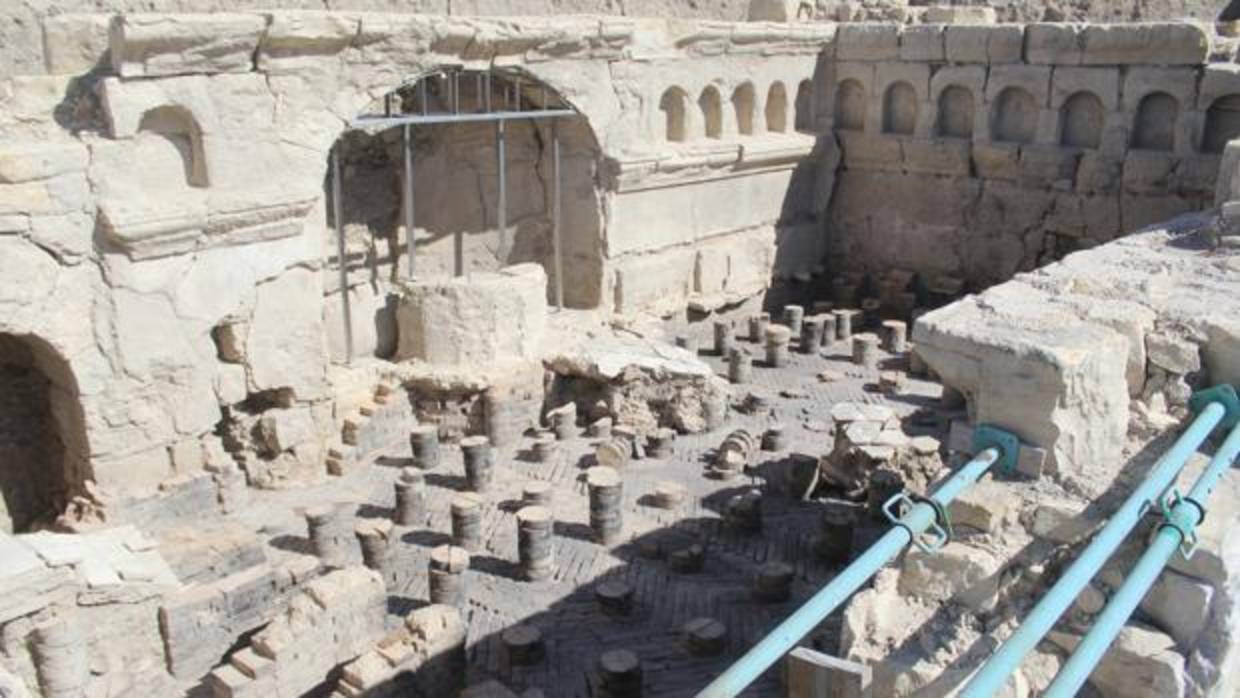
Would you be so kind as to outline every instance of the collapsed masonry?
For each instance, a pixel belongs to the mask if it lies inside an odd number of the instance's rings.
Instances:
[[[0,695],[529,695],[692,694],[886,529],[883,504],[903,489],[925,493],[967,450],[971,425],[995,423],[1017,433],[1034,454],[1016,477],[986,479],[952,506],[955,539],[935,555],[911,549],[808,641],[875,696],[942,695],[957,687],[1068,561],[1183,418],[1193,389],[1240,380],[1236,156],[1240,155],[1235,27],[1228,23],[996,24],[985,8],[818,7],[755,1],[749,22],[647,20],[608,16],[486,19],[359,12],[249,11],[183,15],[65,14],[42,21],[42,63],[0,79],[0,590]],[[1229,695],[1237,662],[1233,539],[1238,483],[1226,477],[1194,557],[1166,573],[1090,682],[1102,696]],[[1141,546],[1137,534],[1012,681],[1013,696],[1043,689]],[[903,23],[799,21],[808,16],[899,18]],[[481,124],[499,102],[527,117]],[[386,129],[360,125],[359,114],[406,120]],[[771,674],[754,685],[759,696],[786,692]],[[564,109],[551,125],[527,114]]]

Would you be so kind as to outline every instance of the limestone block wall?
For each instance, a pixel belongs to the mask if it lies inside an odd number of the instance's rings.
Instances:
[[[328,156],[351,120],[406,81],[448,65],[470,68],[509,66],[546,85],[581,113],[565,164],[567,286],[588,306],[637,312],[668,304],[682,309],[691,297],[738,298],[764,289],[774,264],[784,241],[820,246],[812,213],[792,205],[799,181],[818,181],[806,163],[815,138],[796,132],[813,110],[804,89],[835,26],[650,20],[579,16],[505,20],[350,12],[271,11],[175,15],[64,15],[48,21],[40,38],[43,63],[0,78],[0,334],[17,338],[50,388],[50,421],[63,448],[52,512],[96,482],[88,498],[113,500],[156,491],[162,481],[237,461],[253,485],[322,476],[327,446],[349,410],[336,407],[329,367],[344,358],[339,278],[328,195]],[[387,286],[376,281],[394,269],[369,265],[351,240],[346,259],[358,354],[376,354],[396,346]],[[683,135],[669,140],[660,97],[673,86],[693,96]],[[544,147],[535,166],[545,177],[549,167]]]
[[[816,38],[815,43],[774,48],[765,42],[787,30],[779,25],[757,23],[741,27],[706,26],[678,42],[689,55],[672,57],[663,52],[613,71],[622,103],[639,107],[633,144],[611,161],[605,248],[608,261],[608,298],[617,312],[673,312],[691,302],[706,309],[742,299],[765,290],[780,259],[789,272],[809,269],[821,256],[820,216],[825,197],[815,195],[820,173],[808,159],[817,144],[812,131],[818,110],[815,82],[822,43],[831,41],[834,25],[808,25],[800,34]]]
[[[1199,210],[1211,205],[1223,145],[1240,131],[1231,109],[1240,92],[1235,64],[1209,64],[1213,31],[1193,24],[1142,23],[1121,25],[1032,24],[899,26],[892,24],[841,24],[824,80],[822,125],[838,140],[842,155],[828,219],[829,265],[843,271],[874,271],[901,267],[931,276],[951,273],[983,286],[1186,211]]]

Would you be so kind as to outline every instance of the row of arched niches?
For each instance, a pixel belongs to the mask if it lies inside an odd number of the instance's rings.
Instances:
[[[1155,90],[1142,95],[1133,113],[1124,114],[1108,108],[1101,97],[1087,90],[1076,91],[1064,99],[1057,110],[1043,109],[1030,91],[1016,85],[1002,89],[988,105],[989,112],[979,113],[977,96],[966,85],[950,84],[938,91],[935,102],[923,102],[910,82],[897,80],[886,87],[878,114],[871,114],[871,99],[860,80],[850,78],[836,83],[833,100],[832,128],[842,131],[876,130],[882,134],[972,139],[984,127],[991,142],[1022,144],[1035,142],[1043,118],[1057,118],[1055,132],[1059,146],[1088,149],[1100,148],[1110,119],[1127,119],[1127,147],[1151,151],[1195,150],[1205,153],[1220,153],[1227,142],[1240,136],[1240,93],[1218,96],[1206,109],[1204,126],[1191,148],[1176,146],[1181,121],[1188,106],[1168,92]],[[717,86],[709,85],[694,99],[680,87],[669,87],[663,94],[658,105],[664,116],[664,137],[668,142],[723,138],[725,129],[724,110],[730,107],[738,135],[814,130],[817,99],[812,80],[801,80],[791,105],[784,82],[775,80],[762,92],[751,82],[743,82],[732,91],[727,107]],[[917,134],[917,126],[927,105],[935,110],[928,134]],[[875,130],[866,123],[873,117],[882,120]],[[789,107],[794,111],[789,123]]]
[[[735,132],[742,136],[766,133],[784,133],[790,130],[809,131],[814,130],[814,90],[811,80],[805,79],[798,84],[794,102],[790,106],[788,89],[783,81],[773,81],[763,91],[751,81],[743,82],[732,91],[728,104],[734,118]],[[658,106],[664,117],[664,138],[671,142],[682,142],[701,138],[718,139],[725,137],[724,96],[715,85],[707,85],[694,100],[683,88],[673,86],[663,92]],[[793,112],[789,120],[790,107]]]

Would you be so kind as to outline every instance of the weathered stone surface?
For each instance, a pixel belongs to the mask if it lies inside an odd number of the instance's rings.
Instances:
[[[1215,592],[1211,586],[1170,570],[1165,570],[1141,601],[1140,609],[1158,625],[1170,634],[1180,648],[1192,647],[1206,626]]]
[[[254,635],[249,645],[233,655],[228,664],[212,672],[208,679],[219,696],[242,698],[257,695],[254,691],[275,690],[280,694],[299,695],[324,682],[334,667],[362,655],[383,632],[386,598],[383,580],[377,572],[362,567],[351,567],[332,572],[311,582],[289,600],[288,606],[270,624]],[[260,661],[265,668],[262,672],[253,672],[249,660]],[[237,670],[243,678],[238,681]]]
[[[1121,630],[1108,651],[1090,676],[1091,683],[1107,696],[1128,696],[1153,698],[1157,696],[1182,696],[1186,694],[1185,658],[1175,651],[1173,639],[1163,634],[1140,626],[1129,624]],[[1047,638],[1070,651],[1080,642],[1078,637],[1053,631]]]
[[[913,337],[921,354],[946,383],[966,393],[979,423],[993,423],[1017,433],[1022,440],[1050,450],[1052,466],[1066,474],[1115,461],[1120,443],[1126,437],[1128,390],[1125,367],[1112,360],[1114,356],[1127,354],[1127,341],[1112,330],[1079,320],[1072,322],[1046,295],[1018,282],[1014,282],[924,316],[916,324]]]
[[[213,13],[198,15],[121,15],[114,20],[111,29],[110,47],[114,69],[124,77],[173,75],[194,73],[248,72],[253,69],[253,57],[266,26],[266,18],[260,14]]]
[[[258,286],[254,312],[246,340],[247,371],[250,389],[255,392],[290,388],[298,399],[313,399],[322,395],[325,390],[324,349],[322,329],[322,313],[314,306],[303,302],[307,296],[321,295],[318,275],[308,270],[293,269],[272,281]]]
[[[953,525],[964,525],[988,533],[996,532],[1004,525],[1011,507],[1014,503],[1009,487],[992,479],[984,479],[963,492],[954,499],[949,510]]]
[[[845,24],[840,26],[836,35],[836,57],[840,60],[856,60],[879,61],[897,60],[899,56],[899,45],[900,29],[898,25],[890,24],[866,24]]]
[[[540,266],[527,264],[510,267],[498,273],[480,273],[446,281],[406,284],[397,310],[398,334],[397,358],[416,358],[437,364],[467,366],[479,366],[498,361],[535,358],[547,323],[546,275]]]
[[[912,547],[906,552],[899,580],[899,592],[919,598],[939,601],[952,600],[975,610],[984,610],[994,603],[999,585],[998,575],[1003,563],[986,551],[955,541],[934,552],[926,553]]]
[[[1163,65],[1197,65],[1206,62],[1210,49],[1210,36],[1202,26],[1189,23],[1133,23],[1129,24],[1103,24],[1085,26],[1081,33],[1082,51],[1082,63],[1088,65],[1106,65],[1147,64],[1153,62]]]

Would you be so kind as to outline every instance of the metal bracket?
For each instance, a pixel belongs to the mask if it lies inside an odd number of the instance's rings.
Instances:
[[[979,453],[989,448],[995,448],[999,450],[999,458],[996,462],[996,466],[1007,475],[1015,472],[1019,457],[1020,445],[1020,439],[1014,434],[997,426],[986,424],[981,424],[974,429],[973,448],[974,454]]]
[[[1218,402],[1225,408],[1226,412],[1220,424],[1224,429],[1231,429],[1240,423],[1240,396],[1232,385],[1221,384],[1216,386],[1196,392],[1189,399],[1189,407],[1194,414],[1198,414],[1211,403]]]
[[[884,504],[882,508],[885,515],[892,524],[904,528],[909,532],[911,541],[914,545],[927,554],[936,552],[949,542],[951,536],[937,521],[938,514],[936,510],[936,520],[931,522],[926,531],[918,535],[904,523],[903,518],[917,503],[905,492],[901,492],[889,498]]]
[[[1180,503],[1190,504],[1199,511],[1198,524],[1205,518],[1205,510],[1200,503],[1191,498],[1183,497],[1178,490],[1172,489],[1168,495],[1163,497],[1159,502],[1160,507],[1163,518],[1163,522],[1158,529],[1171,528],[1179,532],[1182,538],[1178,549],[1186,561],[1191,558],[1197,549],[1199,541],[1196,531],[1196,525],[1178,519],[1175,515],[1175,510]]]

